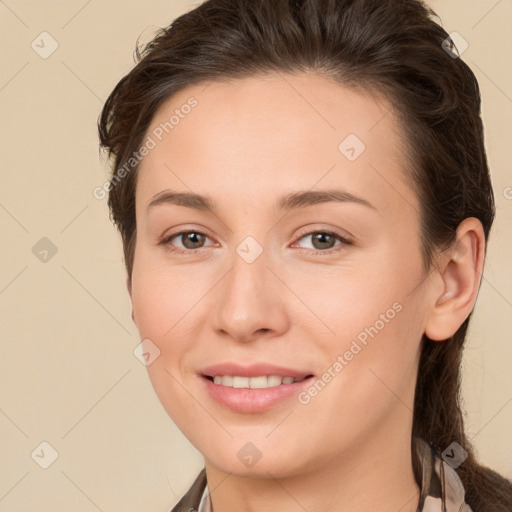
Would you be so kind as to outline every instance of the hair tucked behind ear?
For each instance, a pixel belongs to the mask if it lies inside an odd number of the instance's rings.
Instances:
[[[411,181],[420,199],[423,259],[426,272],[431,268],[434,250],[447,248],[453,243],[458,225],[468,216],[481,220],[487,239],[494,217],[494,202],[484,146],[479,87],[473,73],[460,58],[452,58],[442,46],[448,35],[435,21],[434,13],[417,0],[209,0],[160,31],[146,47],[137,51],[137,66],[117,84],[105,104],[99,123],[101,145],[113,159],[114,176],[140,145],[157,108],[178,91],[201,82],[257,75],[269,72],[315,72],[349,86],[377,91],[388,98],[399,116],[407,143]],[[468,458],[457,470],[466,490],[466,500],[475,512],[510,512],[512,508],[512,486],[510,482],[477,462],[471,445],[465,434],[460,404],[460,368],[469,317],[450,340],[440,343],[423,338],[414,409],[413,434],[429,441],[441,452],[456,440],[468,453]],[[137,165],[120,180],[113,180],[109,195],[110,214],[122,234],[127,272],[131,276],[136,235],[135,196]]]

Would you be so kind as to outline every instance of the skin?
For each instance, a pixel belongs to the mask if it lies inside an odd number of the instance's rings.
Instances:
[[[132,316],[142,339],[150,338],[161,354],[148,368],[150,379],[167,413],[204,457],[214,511],[280,511],[416,511],[419,496],[411,465],[412,409],[422,333],[439,342],[450,337],[472,310],[479,286],[485,248],[480,221],[467,218],[459,227],[453,249],[437,255],[431,273],[423,273],[417,197],[407,179],[404,136],[388,102],[377,95],[358,92],[315,74],[265,76],[192,86],[169,99],[154,116],[148,135],[193,96],[199,103],[140,163],[136,194],[137,236],[132,279],[127,282],[132,301]],[[263,413],[239,413],[228,409],[209,398],[198,373],[205,366],[226,361],[272,363],[305,370],[319,377],[350,348],[352,341],[397,302],[402,308],[326,386],[305,405],[294,397]],[[284,212],[272,206],[283,195],[302,190],[334,189],[344,190],[371,203],[372,208],[355,202],[326,202]],[[164,189],[208,195],[216,203],[215,213],[173,204],[146,207]],[[350,134],[356,134],[367,148],[355,161],[349,161],[337,147]],[[248,264],[235,249],[250,234],[264,250],[254,262]],[[255,445],[263,457],[249,469],[236,455],[248,441]],[[196,250],[181,235],[161,244],[169,234],[196,230],[208,236]],[[334,238],[330,245],[315,244],[312,235],[329,229],[352,242],[347,245]],[[190,254],[171,252],[173,246]]]

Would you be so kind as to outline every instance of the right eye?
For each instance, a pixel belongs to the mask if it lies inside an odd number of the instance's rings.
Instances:
[[[181,231],[173,233],[167,236],[162,240],[161,244],[166,246],[169,250],[181,253],[192,252],[196,250],[204,248],[204,241],[209,238],[206,234],[196,230],[189,230],[187,231]],[[172,242],[175,238],[181,243],[181,247]]]

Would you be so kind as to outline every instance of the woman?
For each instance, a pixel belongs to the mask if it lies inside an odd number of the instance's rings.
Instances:
[[[99,123],[101,143],[114,161],[108,206],[122,235],[133,319],[140,333],[151,383],[168,414],[205,459],[205,468],[173,511],[295,510],[378,511],[511,511],[512,484],[477,461],[465,433],[459,401],[460,364],[465,336],[481,279],[487,238],[494,216],[494,201],[484,149],[478,83],[445,31],[433,20],[433,13],[417,0],[209,0],[159,32],[138,56],[138,65],[120,81],[106,102]]]

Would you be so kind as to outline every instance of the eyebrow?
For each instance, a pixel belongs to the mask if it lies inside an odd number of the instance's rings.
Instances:
[[[328,189],[330,190],[304,191],[299,191],[287,194],[279,198],[274,207],[278,211],[288,211],[324,203],[331,202],[352,203],[359,204],[377,210],[370,202],[365,199],[354,195],[346,191],[337,189]],[[147,210],[160,205],[166,205],[171,204],[190,208],[202,211],[208,211],[216,212],[217,210],[215,203],[210,197],[194,193],[164,190],[154,196],[147,206]]]

